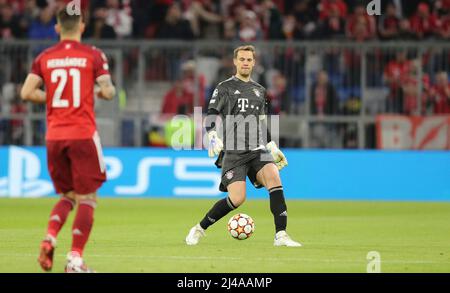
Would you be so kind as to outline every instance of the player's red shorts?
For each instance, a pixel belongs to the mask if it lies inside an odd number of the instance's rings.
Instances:
[[[105,165],[103,161],[103,157],[99,138],[97,132],[92,139],[70,140],[47,140],[47,160],[49,172],[53,182],[56,193],[65,193],[72,191],[81,195],[93,193],[99,188],[106,179]]]

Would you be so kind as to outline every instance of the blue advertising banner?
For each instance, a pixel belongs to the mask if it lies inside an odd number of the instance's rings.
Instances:
[[[344,200],[397,200],[450,201],[450,151],[347,151],[319,150],[284,150],[290,164],[280,172],[287,199]],[[171,197],[208,198],[225,196],[218,189],[220,182],[220,170],[214,166],[214,159],[208,158],[206,151],[177,151],[169,149],[143,148],[104,148],[104,158],[107,168],[108,181],[99,189],[99,195],[106,197]],[[0,147],[0,197],[41,197],[55,194],[47,169],[45,147]],[[268,193],[263,189],[256,190],[248,183],[247,198],[268,198]]]

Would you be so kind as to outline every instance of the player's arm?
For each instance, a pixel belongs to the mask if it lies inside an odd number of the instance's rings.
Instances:
[[[283,153],[278,147],[276,143],[272,140],[270,130],[269,130],[267,118],[269,105],[268,100],[266,99],[264,115],[260,116],[261,123],[263,123],[265,127],[261,129],[266,129],[267,133],[267,139],[268,143],[266,144],[266,148],[271,154],[273,158],[275,163],[279,170],[283,168],[288,165],[288,163],[287,159]]]
[[[98,85],[98,89],[96,93],[98,97],[107,100],[111,100],[115,96],[116,92],[115,86],[113,84],[110,75],[103,75],[98,77],[96,81]]]
[[[217,87],[214,91],[209,103],[208,109],[207,116],[205,120],[205,127],[208,134],[208,143],[209,141],[208,149],[208,153],[209,157],[213,157],[220,154],[223,149],[223,143],[217,133],[216,128],[216,120],[219,115],[221,110],[223,106],[223,100],[221,96],[224,94],[224,90]]]
[[[24,83],[21,90],[21,97],[23,101],[30,101],[34,103],[43,104],[47,103],[46,102],[46,93],[42,90],[40,88],[42,85],[42,81],[41,77],[35,74],[31,73],[29,73]]]

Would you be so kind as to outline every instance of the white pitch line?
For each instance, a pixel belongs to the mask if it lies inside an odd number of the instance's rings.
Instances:
[[[216,256],[218,257],[200,256],[164,256],[160,255],[156,256],[146,255],[142,256],[134,255],[119,255],[97,254],[88,254],[87,258],[112,258],[135,259],[161,259],[184,260],[201,260],[205,261],[214,260],[229,260],[238,261],[247,260],[279,262],[285,261],[292,262],[308,262],[331,263],[347,263],[364,264],[368,261],[364,258],[360,261],[352,260],[319,259],[307,258],[266,258],[224,257]],[[450,264],[450,261],[439,261],[417,260],[407,260],[403,261],[399,260],[385,260],[381,259],[381,263],[400,264]],[[4,253],[0,253],[0,256],[27,257],[35,257],[35,254],[18,253],[12,254]],[[66,254],[57,254],[56,256],[64,258]]]

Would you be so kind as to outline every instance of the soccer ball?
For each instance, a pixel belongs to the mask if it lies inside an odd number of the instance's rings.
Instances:
[[[239,240],[243,240],[249,238],[253,233],[255,229],[255,225],[253,219],[249,216],[245,214],[241,213],[235,215],[231,217],[227,224],[227,228],[229,232],[232,237]]]

